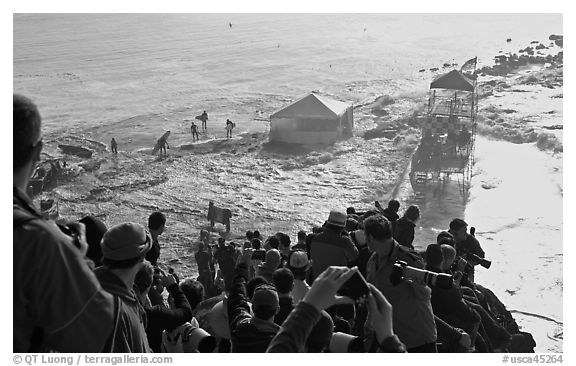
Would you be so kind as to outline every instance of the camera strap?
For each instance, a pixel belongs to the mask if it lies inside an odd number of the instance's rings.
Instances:
[[[110,353],[114,352],[114,343],[118,327],[120,316],[120,306],[121,304],[118,296],[113,295],[114,303],[114,323],[112,332],[106,342],[102,351],[104,353]]]

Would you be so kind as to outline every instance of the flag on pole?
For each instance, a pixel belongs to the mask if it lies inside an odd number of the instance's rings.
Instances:
[[[477,61],[477,57],[475,57],[465,62],[462,66],[460,71],[463,73],[467,73],[471,74],[475,72]]]

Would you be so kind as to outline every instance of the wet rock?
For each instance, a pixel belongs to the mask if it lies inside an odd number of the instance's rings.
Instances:
[[[563,39],[563,35],[558,35],[552,34],[549,36],[549,40],[553,41],[557,40],[561,40]]]
[[[100,161],[87,161],[79,164],[79,166],[83,168],[85,171],[90,172],[98,170],[100,167],[102,162]]]
[[[367,140],[377,138],[381,138],[383,137],[389,139],[394,139],[397,135],[399,130],[395,129],[382,129],[376,128],[378,129],[369,130],[365,132],[364,137]]]
[[[533,55],[534,54],[534,50],[530,47],[526,47],[526,48],[519,50],[519,53],[526,53],[530,55]]]
[[[563,41],[562,39],[558,39],[554,41],[555,44],[560,47],[563,47]]]
[[[65,154],[73,155],[78,156],[84,158],[91,158],[93,153],[93,151],[89,149],[80,146],[61,144],[57,145],[62,151]]]

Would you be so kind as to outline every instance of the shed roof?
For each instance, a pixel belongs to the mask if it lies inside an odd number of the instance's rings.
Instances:
[[[430,88],[446,89],[467,91],[472,92],[474,91],[474,82],[470,79],[463,75],[459,70],[453,70],[445,74],[439,76],[430,84]]]
[[[271,118],[278,117],[334,117],[341,116],[351,105],[351,104],[338,101],[326,97],[311,93],[278,111],[271,115]]]

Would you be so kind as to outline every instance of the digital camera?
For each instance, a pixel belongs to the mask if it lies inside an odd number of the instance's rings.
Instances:
[[[355,272],[340,288],[337,292],[338,295],[344,296],[348,297],[352,299],[356,302],[360,302],[366,299],[370,292],[367,282],[363,276],[357,268],[354,269]]]

